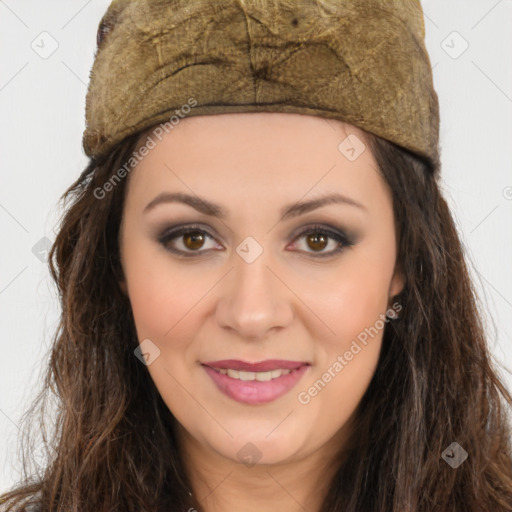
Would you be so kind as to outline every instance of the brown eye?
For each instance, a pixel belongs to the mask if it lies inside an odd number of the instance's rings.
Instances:
[[[168,231],[161,235],[159,239],[160,244],[167,250],[178,255],[191,257],[198,256],[216,249],[215,245],[208,246],[208,242],[215,242],[215,238],[208,232],[198,227],[191,226],[187,226]]]
[[[201,248],[204,243],[205,239],[204,235],[200,232],[191,232],[183,235],[183,243],[187,249],[196,250]]]
[[[312,234],[307,237],[307,240],[308,246],[316,251],[320,251],[324,249],[327,246],[329,237],[322,234]]]
[[[337,229],[319,225],[313,225],[301,231],[294,239],[293,246],[301,252],[319,258],[333,256],[354,245],[354,242],[343,232]]]
[[[222,246],[213,246],[208,247],[208,242],[216,242],[215,237],[205,230],[200,227],[192,226],[187,226],[165,231],[158,239],[158,242],[167,250],[179,256],[188,257],[197,257],[205,253],[209,253],[213,250],[222,250]],[[327,228],[323,226],[315,226],[307,228],[294,238],[295,242],[293,244],[300,252],[319,257],[325,257],[332,256],[350,247],[355,244],[344,233],[337,230]],[[330,250],[324,250],[330,246]],[[305,247],[300,247],[303,243]]]

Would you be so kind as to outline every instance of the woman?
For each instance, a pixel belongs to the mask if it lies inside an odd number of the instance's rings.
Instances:
[[[50,255],[50,268],[60,291],[63,311],[47,376],[47,388],[58,396],[60,407],[48,463],[37,482],[29,482],[3,497],[2,510],[157,510],[466,511],[512,511],[512,459],[506,409],[512,399],[492,367],[475,296],[451,214],[439,190],[438,106],[423,40],[424,32],[420,3],[374,2],[179,2],[115,0],[100,23],[97,54],[88,91],[84,148],[91,162],[64,196],[71,200]]]

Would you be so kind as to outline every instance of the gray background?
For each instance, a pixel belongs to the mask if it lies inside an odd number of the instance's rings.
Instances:
[[[86,89],[94,54],[98,22],[109,4],[108,0],[0,0],[0,153],[1,157],[0,220],[2,261],[0,279],[0,322],[3,356],[0,360],[0,492],[11,486],[18,477],[19,459],[16,451],[20,417],[39,386],[46,354],[58,319],[58,301],[44,259],[48,241],[54,239],[59,212],[56,206],[59,197],[86,165],[87,160],[81,149]],[[512,386],[512,139],[512,30],[512,0],[423,0],[427,46],[433,67],[434,83],[440,99],[443,187],[454,213],[476,284],[485,308],[491,349],[497,362],[509,371],[501,370],[510,390]]]

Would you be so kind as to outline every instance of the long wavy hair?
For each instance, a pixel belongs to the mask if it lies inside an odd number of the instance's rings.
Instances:
[[[368,133],[364,134],[392,194],[398,241],[397,261],[407,281],[398,298],[402,307],[400,319],[386,323],[378,367],[357,409],[355,428],[321,507],[321,512],[512,512],[512,468],[510,412],[512,400],[487,347],[480,302],[471,281],[463,251],[451,213],[439,187],[439,164],[434,165],[390,142]],[[49,259],[50,274],[57,285],[62,312],[53,340],[42,389],[22,419],[23,480],[0,498],[1,511],[78,512],[157,512],[203,510],[200,502],[189,495],[190,486],[174,432],[175,419],[160,396],[145,366],[133,355],[138,343],[130,302],[117,285],[123,274],[119,257],[118,236],[128,178],[122,180],[100,200],[94,195],[132,155],[141,134],[136,134],[119,143],[105,159],[91,162],[61,197],[66,207]],[[38,470],[29,447],[36,431],[42,433],[48,459]],[[441,455],[455,441],[469,454],[460,467],[452,468]],[[53,426],[48,433],[45,419],[51,402],[57,404],[52,413]]]

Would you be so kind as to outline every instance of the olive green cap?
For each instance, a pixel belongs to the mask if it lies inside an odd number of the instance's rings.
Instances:
[[[86,99],[86,128],[83,135],[83,147],[86,155],[96,158],[104,156],[125,137],[160,123],[175,122],[183,117],[238,112],[282,112],[306,114],[341,120],[386,139],[426,158],[434,169],[438,166],[439,111],[438,98],[434,88],[430,60],[424,42],[425,33],[423,13],[420,0],[113,0],[98,27],[98,43]]]

